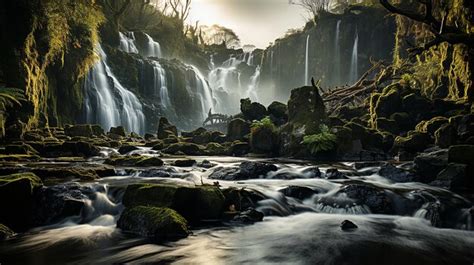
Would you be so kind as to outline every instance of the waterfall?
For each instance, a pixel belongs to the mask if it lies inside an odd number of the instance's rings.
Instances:
[[[158,42],[154,41],[152,37],[145,33],[145,35],[147,38],[147,44],[145,57],[153,57],[160,58],[162,57],[162,53],[160,44]]]
[[[153,83],[154,87],[155,97],[160,99],[161,106],[166,117],[170,119],[176,117],[176,114],[170,98],[167,83],[166,76],[166,72],[164,68],[160,64],[158,61],[153,61],[153,68],[154,74],[153,72],[154,81]]]
[[[246,60],[247,65],[251,66],[253,65],[254,57],[253,51],[252,50],[249,54],[247,61]]]
[[[305,61],[305,79],[304,84],[307,85],[309,84],[309,51],[309,40],[310,36],[309,33],[306,39],[306,44]]]
[[[258,101],[258,95],[256,89],[257,89],[260,75],[260,66],[257,66],[254,74],[251,76],[250,81],[250,82],[247,93],[247,97],[248,97],[253,101]]]
[[[356,26],[355,38],[353,47],[352,52],[350,70],[350,78],[349,78],[351,82],[356,82],[359,77],[358,68],[358,39],[359,39],[357,27]]]
[[[194,73],[195,82],[196,86],[196,94],[200,99],[202,109],[202,113],[203,121],[207,116],[209,110],[213,108],[213,102],[212,91],[204,77],[201,73],[198,68],[192,65],[188,65],[192,70]]]
[[[120,43],[119,49],[127,53],[133,53],[137,54],[139,53],[137,48],[135,44],[135,37],[133,32],[127,32],[126,35],[124,33],[120,32],[119,31]]]
[[[144,128],[145,120],[141,104],[137,97],[131,92],[122,86],[112,72],[107,63],[107,57],[100,44],[97,49],[101,58],[101,60],[95,64],[86,77],[84,85],[85,93],[85,101],[86,119],[87,123],[98,123],[108,131],[110,127],[122,125],[130,132],[144,134]]]
[[[338,20],[336,24],[336,30],[335,39],[334,44],[335,42],[334,50],[335,48],[334,61],[334,71],[333,76],[334,84],[340,83],[341,81],[340,67],[341,62],[340,55],[340,45],[339,41],[340,35],[340,28],[341,20]]]

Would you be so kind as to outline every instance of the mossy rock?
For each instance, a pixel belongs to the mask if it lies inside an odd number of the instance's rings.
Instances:
[[[276,153],[278,148],[278,136],[276,132],[272,128],[266,127],[259,127],[257,128],[252,128],[251,133],[250,140],[250,144],[252,152],[256,153],[265,154],[269,154]]]
[[[65,126],[64,131],[65,135],[72,137],[80,136],[85,137],[92,137],[94,134],[94,132],[91,125],[89,124],[79,124],[77,125],[69,125]]]
[[[399,111],[401,109],[402,103],[401,95],[398,88],[395,86],[391,86],[393,87],[388,87],[384,89],[383,93],[373,97],[371,103],[376,105],[370,106],[373,111],[371,114],[373,117],[375,114],[375,118],[388,117],[392,114]]]
[[[23,231],[30,227],[32,223],[32,209],[35,191],[42,186],[42,182],[39,177],[32,173],[19,173],[5,176],[0,176],[0,223],[4,224],[16,231]]]
[[[244,156],[250,152],[250,146],[248,142],[236,141],[234,141],[230,146],[228,149],[227,153],[230,155],[239,157],[240,156]]]
[[[13,230],[12,230],[6,226],[0,223],[0,241],[3,240],[5,240],[11,237],[15,234]]]
[[[270,117],[272,121],[276,126],[280,126],[284,124],[288,121],[288,109],[286,104],[277,101],[273,101],[267,108],[268,110],[268,114]]]
[[[11,154],[32,155],[37,155],[40,153],[30,145],[23,143],[20,144],[16,144],[6,145],[4,150],[1,152],[4,154]]]
[[[240,99],[240,108],[245,119],[246,120],[251,121],[256,120],[260,120],[266,116],[267,116],[267,109],[261,104],[257,102],[253,102],[248,98],[244,99]]]
[[[117,227],[125,231],[142,236],[151,238],[156,241],[173,240],[187,237],[189,233],[187,222],[179,213],[169,208],[143,206],[136,206],[138,207],[126,208],[121,215],[117,223]]]
[[[119,126],[115,127],[111,127],[109,133],[115,135],[121,136],[122,137],[126,137],[127,134],[125,128],[122,126]]]
[[[224,200],[224,196],[218,187],[214,186],[203,186],[187,187],[174,185],[152,184],[137,184],[128,186],[123,198],[123,204],[127,207],[140,206],[138,205],[161,207],[168,207],[174,209],[192,223],[197,223],[203,220],[220,218],[223,210]]]
[[[102,177],[111,176],[115,175],[115,171],[112,167],[103,165],[93,166],[89,167],[83,166],[76,166],[72,167],[68,165],[51,165],[53,166],[39,167],[33,167],[29,169],[43,180],[59,179],[63,181],[68,180],[76,179],[84,181],[89,181],[96,180]]]
[[[250,132],[250,123],[240,118],[235,118],[230,121],[228,125],[227,134],[228,139],[232,141],[235,140],[243,140]]]
[[[416,124],[416,120],[409,114],[405,112],[397,112],[390,115],[390,119],[396,121],[397,124],[400,129],[400,131],[405,131],[405,132],[413,128]]]
[[[172,154],[176,154],[179,152],[183,153],[187,155],[204,155],[205,153],[205,149],[203,146],[192,143],[189,143],[181,142],[179,143],[174,143],[170,145],[166,148],[162,150],[165,153]]]
[[[115,166],[137,167],[159,167],[163,165],[164,164],[162,160],[160,158],[152,156],[137,155],[134,155],[130,156],[120,156],[112,157],[107,160],[103,163]]]
[[[448,118],[439,116],[433,118],[429,120],[423,121],[416,125],[415,130],[419,132],[429,133],[430,135],[434,136],[435,132],[443,125],[448,123]]]
[[[419,115],[423,116],[430,113],[432,109],[432,105],[430,101],[426,98],[419,95],[415,93],[410,93],[412,94],[407,95],[402,98],[402,103],[404,111],[405,111],[413,115]]]
[[[226,148],[220,144],[218,143],[211,142],[206,145],[206,149],[205,150],[208,155],[225,155],[227,152]]]
[[[411,131],[406,137],[398,136],[395,138],[394,142],[394,146],[395,150],[402,150],[406,151],[410,153],[415,153],[420,152],[424,150],[429,147],[429,145],[433,143],[433,140],[428,133],[417,132],[415,131]]]
[[[400,131],[398,124],[395,120],[385,118],[381,117],[382,118],[377,118],[375,122],[376,128],[377,129],[383,131],[388,132],[392,134],[398,134]]]
[[[158,129],[157,134],[157,138],[160,139],[165,139],[170,137],[171,136],[178,136],[177,130],[176,126],[172,125],[165,117],[161,117],[159,121]]]
[[[288,122],[296,126],[293,128],[299,128],[304,127],[304,135],[314,134],[319,132],[320,125],[325,122],[327,118],[324,103],[317,88],[310,86],[306,86],[298,88],[292,90],[290,98],[288,102]]]

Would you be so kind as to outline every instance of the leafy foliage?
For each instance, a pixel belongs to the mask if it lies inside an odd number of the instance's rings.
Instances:
[[[4,112],[5,112],[7,108],[13,107],[16,105],[21,105],[21,101],[25,101],[26,100],[24,94],[22,90],[16,88],[12,88],[0,87],[0,136],[3,136],[5,133],[5,117],[6,119]]]
[[[317,134],[308,135],[304,136],[302,143],[303,144],[307,146],[312,154],[333,150],[336,146],[337,140],[337,136],[334,134],[330,132],[329,128],[325,125],[321,125],[320,130],[321,132]]]
[[[256,131],[266,128],[264,129],[268,129],[273,132],[274,132],[278,129],[276,127],[271,120],[270,117],[267,116],[259,121],[254,121],[251,125],[251,129],[252,131]]]

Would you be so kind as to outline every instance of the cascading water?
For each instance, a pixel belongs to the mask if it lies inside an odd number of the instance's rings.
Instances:
[[[176,113],[171,101],[169,94],[166,77],[166,72],[165,70],[158,61],[153,61],[153,76],[154,80],[153,85],[154,87],[155,97],[160,99],[161,106],[165,116],[172,119],[176,117]]]
[[[358,69],[358,41],[359,39],[357,27],[356,26],[355,37],[352,52],[350,70],[350,78],[349,78],[351,82],[356,82],[359,76]]]
[[[309,84],[309,41],[310,35],[308,35],[306,39],[306,43],[305,60],[305,79],[304,84],[307,85]]]
[[[204,77],[201,73],[198,68],[192,65],[188,65],[192,70],[194,73],[195,82],[196,88],[196,94],[200,99],[201,104],[202,108],[202,113],[203,121],[207,116],[208,112],[213,108],[213,97],[211,89],[208,84]]]
[[[162,57],[162,53],[160,44],[158,42],[154,41],[152,37],[145,33],[145,35],[147,38],[147,44],[145,57],[153,57],[160,58]]]
[[[135,44],[135,36],[133,32],[129,32],[125,33],[119,32],[120,42],[120,44],[119,49],[127,53],[133,53],[138,54],[139,52]]]
[[[107,130],[111,127],[121,125],[125,127],[129,132],[144,133],[145,118],[142,109],[142,105],[136,96],[131,92],[122,86],[112,72],[107,63],[107,57],[100,44],[97,49],[101,58],[95,65],[88,74],[85,80],[84,86],[85,90],[85,99],[86,123],[97,123]]]
[[[341,67],[340,48],[340,44],[339,40],[340,36],[340,28],[341,20],[338,20],[336,24],[336,29],[334,45],[334,52],[335,50],[334,57],[334,68],[333,79],[335,84],[341,82]]]
[[[247,93],[247,97],[248,97],[253,101],[257,101],[258,103],[258,95],[256,89],[257,89],[260,76],[260,66],[257,66],[255,71],[254,75],[251,76],[250,81],[250,82]]]

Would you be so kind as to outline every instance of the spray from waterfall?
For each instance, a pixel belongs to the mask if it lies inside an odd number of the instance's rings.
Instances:
[[[358,69],[358,40],[359,42],[358,30],[356,26],[355,37],[352,52],[350,70],[350,81],[352,82],[356,82],[359,76]]]
[[[310,35],[308,35],[306,39],[306,43],[305,60],[305,79],[304,84],[307,85],[309,84],[309,41]]]
[[[100,44],[97,48],[101,60],[96,63],[86,77],[84,85],[85,93],[85,101],[86,119],[87,123],[98,123],[107,130],[111,127],[121,125],[125,127],[129,132],[144,133],[145,121],[142,105],[136,96],[131,92],[121,85],[111,70],[107,63],[107,57]]]

